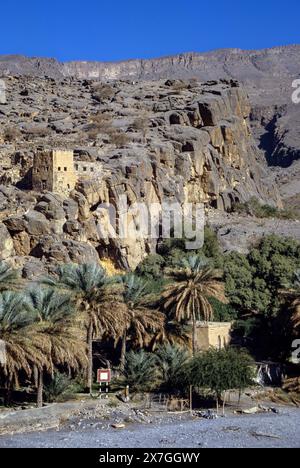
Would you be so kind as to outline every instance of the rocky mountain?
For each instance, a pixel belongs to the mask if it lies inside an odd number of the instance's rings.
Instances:
[[[104,202],[116,206],[120,216],[119,202],[122,195],[127,197],[129,206],[141,201],[148,206],[155,203],[203,203],[207,206],[225,211],[230,209],[233,204],[254,197],[280,205],[278,192],[261,161],[261,155],[252,136],[249,124],[250,105],[245,92],[236,81],[212,81],[205,83],[175,80],[147,81],[115,81],[110,84],[70,77],[59,79],[18,75],[6,77],[6,104],[0,105],[0,133],[2,137],[0,179],[1,185],[0,195],[2,230],[0,255],[2,259],[14,258],[27,272],[29,264],[37,261],[49,265],[62,261],[79,261],[107,257],[119,266],[133,268],[148,253],[155,250],[157,240],[128,238],[107,239],[100,236],[100,230],[108,222],[100,208]],[[73,149],[77,161],[93,161],[101,167],[102,177],[81,180],[70,194],[37,193],[32,190],[31,177],[34,154],[39,147]]]
[[[300,75],[300,45],[261,51],[222,50],[204,54],[187,54],[148,61],[138,60],[116,63],[78,62],[60,63],[55,60],[9,56],[0,57],[0,76],[5,81],[6,99],[0,102],[0,233],[0,259],[8,260],[22,269],[23,275],[28,277],[53,269],[56,263],[72,261],[91,261],[99,258],[115,267],[132,268],[157,246],[157,239],[107,238],[101,232],[112,227],[102,208],[103,202],[112,204],[120,215],[119,202],[125,194],[131,207],[136,202],[151,204],[166,202],[205,202],[211,224],[216,228],[226,250],[230,244],[243,249],[260,234],[262,224],[224,215],[236,203],[255,197],[266,203],[282,206],[282,201],[297,205],[300,191],[298,162],[300,139],[294,124],[298,115],[298,106],[291,103],[292,81]],[[103,175],[96,180],[79,180],[75,189],[68,194],[33,191],[31,184],[33,157],[39,147],[51,149],[65,148],[74,150],[75,161],[91,161],[100,166]],[[265,232],[279,232],[299,238],[298,223],[282,222],[279,228],[277,223],[265,223]],[[131,214],[134,224],[139,221]],[[227,221],[224,228],[220,219]]]
[[[16,74],[60,78],[71,76],[83,79],[116,80],[126,79],[135,80],[152,80],[172,78],[179,79],[188,79],[195,78],[202,81],[221,79],[235,79],[244,85],[249,96],[252,109],[251,118],[252,130],[270,166],[289,167],[294,161],[299,159],[300,137],[300,105],[293,104],[291,98],[293,90],[292,81],[300,77],[300,44],[282,47],[277,47],[255,51],[235,49],[224,49],[203,53],[189,53],[149,60],[131,60],[120,62],[95,62],[77,61],[61,63],[54,59],[30,58],[19,56],[0,56],[0,75]],[[296,179],[291,169],[288,174],[288,185],[283,188],[282,193],[285,197],[291,182],[293,186]],[[289,203],[289,197],[292,193],[286,198]]]

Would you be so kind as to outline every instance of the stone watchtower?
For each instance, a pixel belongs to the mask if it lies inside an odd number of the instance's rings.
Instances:
[[[35,153],[32,172],[32,186],[33,190],[40,191],[44,190],[61,193],[67,193],[75,188],[77,177],[74,167],[73,155],[73,151],[59,150],[42,150]]]

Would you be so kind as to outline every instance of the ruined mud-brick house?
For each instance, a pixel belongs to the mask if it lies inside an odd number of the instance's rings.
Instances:
[[[75,188],[77,181],[81,179],[90,179],[101,176],[101,166],[89,161],[74,161],[73,151],[67,150],[40,150],[35,153],[32,171],[32,188],[36,191],[46,191],[62,193],[68,193]]]

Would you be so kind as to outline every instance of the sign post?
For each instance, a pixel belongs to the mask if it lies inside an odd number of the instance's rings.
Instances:
[[[102,386],[104,383],[105,389],[106,398],[108,398],[109,384],[111,380],[111,369],[98,369],[97,372],[97,383],[99,383],[99,389],[100,399],[102,395]]]

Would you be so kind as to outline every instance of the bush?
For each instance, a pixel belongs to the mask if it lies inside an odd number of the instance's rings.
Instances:
[[[6,127],[3,133],[3,138],[5,142],[12,142],[18,139],[21,135],[20,130],[16,127]]]
[[[157,279],[161,279],[163,275],[163,269],[165,262],[164,258],[161,255],[157,254],[151,254],[145,258],[137,267],[135,271],[137,274],[142,276],[146,278],[147,279],[152,279],[156,278]]]
[[[135,119],[130,127],[134,130],[138,132],[141,132],[144,138],[145,138],[147,131],[149,127],[149,122],[150,122],[148,117],[144,115],[141,115],[140,118]]]
[[[129,137],[125,132],[119,131],[115,131],[110,134],[110,143],[115,145],[118,147],[122,147],[129,143],[130,142],[130,138]]]
[[[230,322],[234,321],[237,317],[238,313],[237,312],[230,304],[226,304],[213,297],[209,297],[209,301],[213,308],[214,315],[214,321],[219,322]]]
[[[227,348],[220,350],[212,349],[193,358],[190,365],[190,380],[193,385],[197,387],[208,388],[215,396],[217,403],[223,396],[223,401],[226,399],[225,392],[232,389],[242,390],[253,384],[254,372],[254,362],[248,353],[242,350],[233,348]]]
[[[223,268],[224,256],[221,251],[216,233],[209,227],[205,227],[204,232],[204,243],[202,248],[195,250],[186,250],[185,242],[185,238],[179,239],[175,238],[165,239],[158,247],[158,253],[164,258],[166,267],[178,266],[184,256],[188,256],[192,253],[208,258],[212,266],[216,268]]]
[[[69,399],[73,397],[75,392],[76,393],[83,390],[82,386],[79,383],[71,379],[64,374],[56,372],[53,377],[53,378],[49,383],[44,386],[44,392],[45,398],[47,402],[64,401]]]
[[[126,356],[125,367],[123,373],[122,383],[125,385],[129,385],[131,391],[137,392],[138,391],[149,391],[156,387],[158,382],[157,378],[158,378],[157,372],[156,359],[154,355],[142,350],[138,352],[130,351]]]
[[[188,383],[188,364],[190,359],[190,355],[188,351],[184,348],[177,346],[166,345],[159,348],[158,349],[156,354],[158,359],[158,367],[160,371],[162,383],[161,387],[165,390],[172,391],[176,390],[179,391],[183,391],[187,387]]]
[[[204,230],[204,244],[202,248],[198,252],[199,254],[203,253],[205,257],[212,259],[213,266],[216,268],[223,268],[223,263],[224,257],[222,252],[220,246],[217,235],[210,227],[206,226]]]
[[[262,204],[259,200],[254,197],[247,202],[243,203],[238,203],[233,206],[233,211],[239,213],[243,214],[247,214],[259,218],[269,218],[290,219],[297,219],[297,215],[295,211],[290,209],[278,209],[277,207],[266,204]]]
[[[270,235],[261,240],[257,247],[252,248],[248,255],[245,255],[234,252],[225,257],[224,268],[227,296],[230,300],[232,306],[242,311],[253,311],[261,313],[268,317],[277,314],[280,308],[279,293],[280,289],[291,287],[294,279],[294,274],[300,265],[300,244],[292,239]]]
[[[110,100],[115,96],[116,92],[116,91],[113,87],[108,84],[104,83],[98,83],[93,86],[93,91],[92,98],[98,102],[101,102],[106,100]]]
[[[97,113],[90,116],[91,123],[88,125],[87,130],[88,138],[90,139],[94,139],[96,138],[98,134],[106,134],[111,132],[112,130],[112,119],[110,114],[106,113]]]

